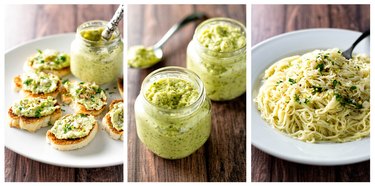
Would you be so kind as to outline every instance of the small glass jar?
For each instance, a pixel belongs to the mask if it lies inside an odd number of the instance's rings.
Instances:
[[[178,159],[186,157],[193,153],[203,145],[207,140],[211,131],[211,102],[206,96],[206,92],[203,83],[196,74],[184,68],[176,67],[164,67],[149,74],[142,83],[141,91],[136,100],[134,106],[137,131],[139,139],[143,142],[146,147],[160,157],[168,159]],[[191,82],[198,91],[200,96],[190,105],[176,109],[169,109],[163,108],[149,101],[145,94],[149,87],[154,82],[164,78],[176,78]]]
[[[117,27],[109,41],[101,39],[100,35],[107,23],[106,21],[94,20],[81,24],[77,29],[76,37],[75,38],[71,45],[71,64],[70,66],[72,74],[83,81],[89,82],[93,82],[100,84],[108,83],[113,81],[122,74],[123,52],[123,45],[119,31]],[[90,39],[86,38],[81,34],[86,33],[90,34],[91,32],[97,36],[95,39]]]
[[[224,101],[233,99],[243,94],[246,90],[246,40],[244,46],[235,50],[227,52],[218,52],[202,45],[198,40],[199,37],[204,30],[212,26],[223,24],[241,29],[246,39],[246,29],[243,24],[235,20],[226,18],[214,18],[205,21],[196,28],[193,38],[189,44],[187,50],[187,68],[195,72],[203,80],[209,99],[216,101]]]

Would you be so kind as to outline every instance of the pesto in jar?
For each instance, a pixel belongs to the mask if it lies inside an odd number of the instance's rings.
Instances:
[[[145,146],[158,156],[168,159],[178,159],[186,157],[193,153],[203,145],[207,140],[211,131],[211,101],[206,97],[206,93],[203,84],[197,75],[186,69],[178,67],[165,67],[152,73],[143,81],[141,94],[137,98],[134,106],[138,138],[143,142]]]
[[[198,91],[191,82],[189,82],[183,79],[173,78],[164,78],[154,82],[149,86],[145,96],[146,96],[147,100],[161,108],[172,109],[177,109],[185,107],[190,105],[196,101],[198,97]]]
[[[187,68],[197,73],[204,83],[208,95],[211,100],[220,101],[231,100],[243,94],[246,90],[246,36],[245,27],[240,23],[234,20],[226,18],[213,18],[202,23],[197,28],[195,32],[194,37],[187,47]]]
[[[245,32],[240,29],[242,28],[237,27],[227,24],[216,24],[218,25],[213,25],[204,29],[200,34],[198,37],[198,41],[199,41],[201,45],[212,51],[219,52],[231,52],[239,49],[245,46],[246,44],[246,38],[244,33]]]
[[[114,81],[117,77],[121,75],[123,58],[123,44],[118,30],[114,32],[110,40],[107,41],[101,38],[101,33],[104,31],[105,21],[93,21],[82,24],[77,30],[76,38],[71,45],[71,70],[73,75],[77,77],[82,81],[93,82],[100,84],[108,83]]]

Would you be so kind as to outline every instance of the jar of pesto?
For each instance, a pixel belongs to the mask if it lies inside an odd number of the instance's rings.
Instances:
[[[189,44],[187,50],[187,68],[195,72],[203,80],[208,95],[211,100],[220,101],[231,100],[243,94],[246,90],[246,30],[245,26],[236,20],[225,18],[214,18],[202,22],[196,29],[193,38]]]
[[[160,157],[168,159],[178,159],[186,157],[193,153],[203,145],[209,137],[211,130],[211,103],[208,97],[206,97],[206,92],[203,83],[196,74],[184,68],[176,67],[165,67],[153,72],[146,77],[142,84],[141,91],[134,104],[137,133],[139,138],[147,148]]]
[[[83,81],[90,82],[94,82],[98,84],[108,83],[113,81],[122,74],[123,52],[123,45],[120,33],[118,29],[113,32],[112,36],[108,41],[103,39],[101,36],[107,22],[98,20],[92,20],[94,21],[89,21],[82,24],[77,28],[76,36],[71,45],[71,64],[70,66],[72,74]]]

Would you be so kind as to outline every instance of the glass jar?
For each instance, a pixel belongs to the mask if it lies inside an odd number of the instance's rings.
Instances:
[[[204,83],[208,96],[211,100],[220,101],[231,100],[243,94],[246,90],[246,29],[243,24],[232,19],[224,18],[214,18],[205,21],[196,28],[193,38],[189,44],[187,50],[187,68],[195,72],[201,78]],[[235,50],[222,52],[215,50],[213,50],[201,44],[198,39],[204,30],[216,25],[226,25],[230,27],[239,28],[244,35],[244,46]]]
[[[71,45],[71,64],[70,66],[72,74],[83,81],[89,82],[93,82],[100,84],[108,83],[113,81],[122,74],[123,52],[123,44],[119,30],[116,28],[110,40],[107,41],[102,39],[100,35],[107,23],[106,21],[94,20],[81,24],[77,29],[76,37],[75,38]]]
[[[206,96],[206,92],[203,83],[196,74],[184,68],[176,67],[164,67],[149,74],[142,83],[141,91],[136,100],[134,106],[137,132],[139,139],[143,142],[146,147],[160,157],[168,159],[178,159],[186,157],[193,153],[203,145],[209,137],[211,130],[211,102]],[[154,82],[165,78],[175,78],[187,81],[193,84],[199,94],[196,100],[190,105],[176,109],[167,109],[159,106],[149,101],[146,96],[146,92]]]

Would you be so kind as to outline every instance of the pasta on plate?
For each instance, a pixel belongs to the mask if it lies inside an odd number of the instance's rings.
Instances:
[[[307,142],[347,142],[361,139],[370,135],[370,58],[364,54],[360,54],[354,55],[352,59],[348,60],[343,57],[339,49],[329,49],[325,50],[316,50],[305,54],[288,57],[280,60],[268,68],[265,72],[263,79],[263,83],[255,100],[258,109],[261,113],[261,117],[269,123],[275,128],[292,137]]]

